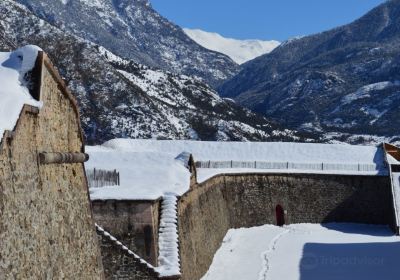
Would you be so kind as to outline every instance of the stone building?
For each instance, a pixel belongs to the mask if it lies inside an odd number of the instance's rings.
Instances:
[[[90,189],[95,221],[117,241],[127,246],[150,264],[159,275],[157,279],[164,277],[189,280],[200,279],[207,271],[227,231],[232,228],[260,226],[267,224],[316,223],[344,222],[389,225],[397,234],[399,227],[399,209],[400,187],[395,185],[394,174],[400,171],[400,148],[386,144],[375,147],[338,145],[279,143],[257,143],[241,149],[247,143],[203,143],[172,141],[113,140],[100,147],[88,147],[91,158],[86,167],[109,168],[121,168],[121,185]],[[104,259],[103,266],[110,268],[107,279],[133,269],[134,265],[116,259],[112,261]],[[173,158],[183,151],[189,151],[193,154],[186,157],[180,168],[178,163],[182,157]],[[171,176],[178,179],[181,173],[187,175],[181,188],[174,188],[183,179],[170,180]],[[109,257],[112,253],[107,248],[108,244],[103,242],[102,249]],[[162,188],[169,185],[160,192],[152,192],[152,184]],[[165,154],[171,155],[175,163],[164,159]],[[131,279],[148,279],[136,274]]]
[[[11,53],[0,53],[0,233],[0,279],[104,279],[103,270],[95,227],[88,197],[88,189],[83,162],[87,159],[76,101],[68,90],[47,56],[38,47],[28,46]]]

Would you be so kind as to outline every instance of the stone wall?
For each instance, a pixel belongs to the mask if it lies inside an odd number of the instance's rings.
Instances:
[[[83,148],[78,116],[72,102],[62,91],[62,85],[54,79],[54,71],[47,66],[42,67],[41,96],[44,106],[37,115],[25,107],[14,131],[12,138],[2,140],[0,157],[0,279],[104,279],[99,246],[92,218],[83,164],[62,164],[40,165],[38,159],[38,152],[81,152]]]
[[[159,210],[160,205],[159,201],[120,201],[112,200],[102,201],[98,200],[92,202],[93,213],[96,223],[109,232],[128,247],[128,248],[153,265],[157,267],[158,247],[158,232]]]
[[[158,280],[158,275],[155,271],[150,269],[138,259],[133,256],[129,254],[127,250],[124,250],[122,246],[117,246],[111,239],[106,236],[99,234],[99,238],[101,246],[101,252],[104,265],[104,270],[105,276],[107,280]]]
[[[190,191],[181,197],[178,203],[178,220],[181,266],[182,279],[191,280],[200,279],[208,269],[215,253],[221,245],[223,239],[227,232],[231,227],[229,210],[227,201],[224,197],[224,178],[221,176],[205,183],[202,187],[194,188]]]
[[[305,223],[347,222],[391,225],[393,221],[393,210],[390,203],[391,197],[390,178],[382,176],[361,176],[327,175],[297,174],[288,175],[276,174],[277,175],[226,176],[224,187],[225,198],[228,202],[231,216],[231,224],[234,228],[276,223],[275,207],[280,204],[286,212],[286,223]]]
[[[229,228],[248,227],[276,223],[275,209],[278,204],[282,206],[285,211],[285,217],[286,223],[303,223],[350,222],[380,224],[393,224],[393,209],[391,204],[390,177],[295,174],[270,174],[266,175],[254,174],[237,175],[217,176],[193,188],[181,198],[178,204],[178,215],[182,279],[187,280],[193,280],[200,279],[208,269],[216,251],[220,246],[224,236]]]

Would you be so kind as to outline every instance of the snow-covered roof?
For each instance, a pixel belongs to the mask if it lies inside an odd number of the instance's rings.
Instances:
[[[31,45],[20,48],[13,52],[0,52],[0,134],[0,143],[6,130],[13,130],[17,122],[24,105],[31,105],[39,108],[42,106],[41,102],[37,101],[31,96],[27,87],[28,81],[25,80],[25,74],[32,70],[35,64],[38,52],[42,49]]]
[[[104,146],[98,146],[94,147],[86,147],[86,151],[90,156],[89,161],[85,164],[87,169],[98,168],[96,169],[112,170],[117,169],[120,174],[120,186],[114,186],[90,189],[90,196],[92,200],[101,199],[134,200],[151,200],[160,198],[166,193],[170,192],[181,195],[188,189],[190,182],[190,175],[189,171],[179,159],[175,159],[176,155],[172,153],[165,153],[158,151],[141,151],[140,149],[128,151],[117,147],[111,148]]]
[[[298,170],[279,170],[253,169],[249,168],[243,169],[226,169],[228,168],[198,170],[198,176],[202,181],[217,174],[228,173],[265,173],[269,172],[296,173],[348,174],[371,175],[377,175],[384,167],[384,156],[383,149],[375,146],[358,146],[342,144],[321,144],[270,142],[214,142],[163,140],[164,141],[150,140],[116,139],[105,143],[101,146],[86,147],[91,159],[86,164],[86,168],[90,169],[94,168],[110,170],[117,169],[120,173],[121,186],[94,188],[90,190],[91,200],[111,199],[132,200],[140,199],[149,200],[160,198],[166,193],[173,193],[177,195],[183,195],[190,187],[190,173],[178,156],[184,152],[191,153],[196,161],[249,161],[272,162],[285,162],[305,164],[338,164],[342,165],[361,164],[376,166],[377,170],[368,171],[346,170],[337,171],[333,170],[314,171]]]
[[[160,140],[120,139],[113,139],[101,146],[117,150],[141,152],[160,152],[178,155],[184,151],[193,154],[196,161],[205,161],[209,160],[216,161],[229,160],[252,161],[258,160],[261,161],[318,162],[333,163],[384,163],[384,154],[382,148],[375,146],[365,146],[342,144],[328,144],[306,143],[282,142],[225,142],[178,140]]]

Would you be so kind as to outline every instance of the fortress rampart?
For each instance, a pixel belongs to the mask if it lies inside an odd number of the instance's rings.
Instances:
[[[385,176],[324,175],[306,174],[233,174],[216,176],[200,184],[193,186],[191,190],[181,197],[178,204],[178,217],[182,279],[189,280],[200,279],[207,271],[217,250],[220,246],[228,228],[250,227],[266,224],[276,224],[276,206],[280,205],[284,209],[285,223],[313,223],[344,222],[393,225],[394,221],[390,181],[389,177]]]
[[[45,54],[39,53],[35,68],[32,73],[35,89],[31,95],[44,104],[42,109],[25,105],[22,110],[15,128],[0,136],[0,163],[0,279],[103,279],[103,268],[90,205],[84,166],[81,162],[42,164],[39,158],[40,153],[66,153],[82,154],[85,150],[80,126],[78,110],[74,100]]]
[[[129,176],[128,183],[117,187],[93,190],[92,203],[96,222],[120,240],[157,269],[161,277],[171,277],[175,279],[198,280],[207,272],[228,230],[232,228],[261,226],[267,224],[280,225],[303,223],[316,223],[331,228],[333,222],[388,225],[398,234],[397,205],[394,182],[400,151],[397,147],[386,144],[378,146],[361,146],[296,143],[254,143],[254,147],[245,143],[210,143],[127,140],[116,140],[104,146],[113,148],[108,152],[116,153],[116,164],[129,164],[132,174],[142,167],[134,160],[136,151],[148,150],[171,158],[181,150],[190,150],[193,154],[182,152],[172,161],[176,166],[161,162],[157,169],[149,170],[147,177],[142,179],[142,173],[137,175],[138,185]],[[183,187],[172,191],[164,189],[153,196],[154,200],[139,201],[147,185],[152,190],[152,180],[142,183],[147,178],[159,178],[171,187],[178,186]],[[92,167],[102,166],[101,159],[108,155],[94,149],[94,155],[97,159]],[[121,152],[132,153],[120,159]],[[182,172],[183,176],[171,176]],[[200,161],[195,161],[196,152]],[[104,262],[104,267],[113,266]]]

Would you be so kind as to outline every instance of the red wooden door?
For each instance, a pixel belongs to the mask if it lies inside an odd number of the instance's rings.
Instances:
[[[283,226],[285,223],[284,209],[283,208],[281,205],[277,205],[276,208],[276,224],[279,226]]]

